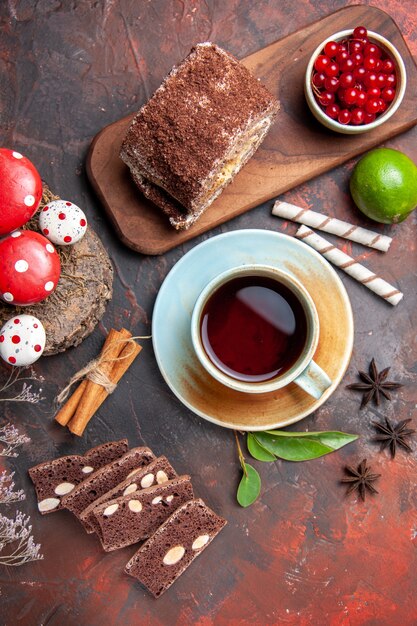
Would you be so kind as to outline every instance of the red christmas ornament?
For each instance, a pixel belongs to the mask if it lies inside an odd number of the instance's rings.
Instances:
[[[17,230],[0,241],[0,257],[2,261],[2,266],[0,274],[0,298],[8,303],[18,305],[30,305],[45,299],[55,290],[59,279],[61,270],[59,256],[50,241],[43,236],[33,231],[27,230],[21,231]]]
[[[0,148],[0,236],[9,233],[25,224],[35,213],[39,205],[42,195],[42,182],[39,174],[30,160],[19,153],[5,148]]]

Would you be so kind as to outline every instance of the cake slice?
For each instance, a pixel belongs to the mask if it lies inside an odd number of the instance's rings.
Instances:
[[[76,487],[66,496],[62,500],[62,506],[72,512],[83,524],[87,532],[91,533],[94,532],[86,519],[81,520],[81,513],[95,500],[103,495],[127,477],[129,473],[150,463],[155,457],[151,450],[146,447],[138,447],[132,449],[127,452],[120,458],[98,470],[95,474]]]
[[[207,42],[195,46],[185,60],[173,69],[147,103],[141,108],[128,129],[121,148],[120,157],[128,165],[134,181],[141,191],[168,216],[171,225],[178,230],[189,228],[212,203],[254,153],[266,135],[279,108],[278,101],[243,64],[230,54],[213,43]]]
[[[182,504],[194,498],[193,491],[189,476],[181,476],[160,485],[155,485],[137,492],[120,497],[98,505],[94,510],[94,516],[100,527],[99,537],[105,551],[112,551],[146,539]]]
[[[199,498],[186,503],[176,510],[139,549],[126,565],[126,573],[138,579],[155,597],[159,597],[184,571],[196,557],[201,553],[220,531],[227,522],[216,514]]]
[[[28,470],[29,475],[34,485],[38,502],[38,508],[41,514],[47,514],[62,509],[62,498],[74,490],[76,486],[96,472],[102,467],[120,457],[128,451],[128,442],[126,438],[119,441],[105,443],[89,450],[83,455],[69,455],[36,465]]]
[[[136,491],[147,488],[155,484],[161,484],[171,479],[175,478],[177,474],[165,456],[161,456],[142,468],[134,471],[123,481],[115,487],[93,502],[81,513],[80,519],[83,523],[86,519],[93,530],[100,536],[101,530],[99,525],[93,513],[94,509],[99,505],[103,503],[123,495],[127,495]]]

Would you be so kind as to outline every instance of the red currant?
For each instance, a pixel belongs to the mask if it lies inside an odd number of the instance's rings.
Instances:
[[[381,94],[382,99],[386,102],[391,102],[395,97],[395,90],[392,88],[388,87],[384,89]]]
[[[356,81],[362,83],[364,80],[365,75],[366,77],[367,72],[363,66],[358,66],[360,67],[356,67],[353,73],[354,77]]]
[[[319,72],[324,72],[326,68],[331,62],[330,58],[324,55],[319,55],[315,61],[314,65],[315,69]]]
[[[349,43],[349,50],[350,54],[356,53],[357,52],[361,52],[363,48],[363,44],[361,41],[357,40],[351,40]]]
[[[370,114],[374,114],[378,113],[379,109],[379,100],[376,98],[369,98],[365,104],[365,108],[366,112]]]
[[[394,74],[389,74],[388,76],[387,74],[386,83],[387,87],[393,87],[395,86],[397,82],[396,75]]]
[[[377,83],[378,87],[382,88],[386,86],[387,82],[387,75],[381,72],[377,74]]]
[[[340,63],[340,70],[343,72],[351,71],[355,68],[355,64],[353,60],[350,56],[341,62]]]
[[[313,75],[313,77],[312,82],[315,87],[319,88],[323,87],[326,77],[326,75],[324,73],[318,72]]]
[[[357,100],[358,92],[355,88],[349,88],[345,90],[344,99],[347,105],[351,105],[355,104]]]
[[[373,43],[367,43],[364,47],[364,53],[365,55],[369,55],[380,59],[382,52],[378,45],[377,45]]]
[[[337,76],[339,73],[339,66],[336,62],[332,61],[332,62],[328,64],[324,71],[326,75],[330,77],[333,76]]]
[[[336,92],[339,87],[339,83],[340,83],[339,79],[336,77],[326,77],[325,81],[324,82],[324,87],[326,91],[331,92]]]
[[[364,58],[362,53],[360,52],[354,52],[351,57],[356,67],[361,66],[363,63]]]
[[[365,113],[363,109],[361,108],[356,108],[352,110],[352,114],[351,119],[352,124],[357,125],[363,124],[365,117]]]
[[[340,109],[339,105],[335,104],[333,104],[326,107],[325,112],[331,119],[336,119],[338,116]]]
[[[374,122],[376,118],[376,116],[377,115],[368,113],[365,110],[364,124],[368,124]]]
[[[357,26],[353,31],[353,37],[356,39],[362,39],[367,38],[367,30],[366,28],[362,26]]]
[[[346,49],[343,50],[339,51],[337,55],[336,56],[336,62],[340,64],[339,65],[348,58],[351,57]]]
[[[318,99],[319,99],[319,103],[323,106],[327,106],[335,103],[335,94],[331,92],[326,92],[326,91],[322,93],[321,93]]]
[[[394,62],[390,59],[385,59],[383,62],[382,67],[382,71],[387,74],[393,73],[395,71],[395,67]]]
[[[339,44],[334,41],[330,41],[325,45],[324,50],[325,55],[332,58],[335,57],[339,49]]]
[[[380,95],[380,89],[377,87],[372,87],[368,89],[367,94],[368,98],[378,98]]]
[[[354,85],[355,81],[353,73],[345,72],[341,74],[339,79],[341,88],[346,88],[351,87]]]
[[[366,102],[368,97],[366,92],[364,91],[358,91],[357,99],[356,104],[359,106],[357,107],[362,107],[364,106]]]
[[[338,122],[344,125],[349,124],[349,123],[351,119],[351,114],[349,110],[347,109],[343,109],[339,112],[338,117]]]
[[[376,86],[377,82],[377,74],[374,72],[367,71],[366,75],[364,77],[363,81],[366,87],[370,88],[371,87]]]
[[[363,65],[365,69],[370,71],[376,69],[377,62],[377,58],[374,56],[365,56],[363,61]]]

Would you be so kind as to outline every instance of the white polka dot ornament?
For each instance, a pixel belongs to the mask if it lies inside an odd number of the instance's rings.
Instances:
[[[14,317],[7,321],[0,330],[0,356],[5,362],[14,366],[19,366],[23,367],[33,364],[42,355],[45,345],[46,338],[44,328],[41,322],[35,317],[31,315],[23,314]]]
[[[35,213],[39,205],[42,195],[42,182],[39,174],[30,160],[18,152],[4,148],[0,148],[0,236],[9,233],[25,224]]]
[[[56,245],[71,245],[76,243],[81,240],[85,233],[87,228],[87,221],[84,212],[76,205],[68,201],[62,200],[56,200],[45,205],[39,215],[39,224],[41,232]]]
[[[42,301],[55,290],[61,273],[60,258],[53,245],[42,235],[36,232],[28,230],[18,231],[13,232],[0,241],[0,257],[1,261],[0,282],[0,298],[11,305],[30,305]]]

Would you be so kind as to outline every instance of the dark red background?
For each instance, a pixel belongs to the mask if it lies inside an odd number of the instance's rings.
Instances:
[[[386,255],[346,243],[344,249],[360,257],[405,293],[404,301],[394,309],[346,276],[341,275],[352,301],[356,327],[353,357],[342,385],[322,408],[294,428],[316,430],[338,429],[361,434],[360,440],[337,453],[308,463],[255,464],[262,476],[263,490],[260,499],[249,509],[239,508],[234,499],[240,472],[232,434],[198,418],[179,403],[166,386],[158,370],[149,341],[114,395],[106,401],[81,441],[53,423],[52,399],[74,373],[99,351],[108,328],[125,326],[137,335],[149,335],[154,300],[163,279],[174,263],[200,240],[231,229],[260,227],[294,234],[295,228],[271,216],[270,202],[161,257],[142,257],[119,244],[86,178],[85,159],[92,137],[104,126],[137,109],[150,96],[173,63],[184,57],[195,42],[211,39],[240,58],[349,3],[337,1],[277,0],[178,1],[88,0],[10,0],[0,4],[0,145],[20,150],[31,159],[55,192],[83,207],[109,252],[115,268],[114,297],[100,326],[80,347],[58,356],[41,359],[34,368],[47,399],[37,406],[3,402],[1,417],[14,423],[33,440],[17,457],[1,464],[15,472],[17,487],[26,489],[27,499],[20,508],[31,514],[35,539],[41,542],[45,561],[0,570],[0,623],[7,625],[44,625],[53,626],[226,624],[351,625],[411,625],[417,621],[415,544],[416,540],[415,454],[399,453],[394,462],[371,441],[374,432],[369,420],[389,416],[396,420],[414,416],[416,403],[416,215],[386,232],[394,233],[394,245]],[[94,537],[85,535],[78,522],[65,512],[45,517],[38,515],[26,469],[31,465],[64,454],[83,451],[96,444],[127,435],[131,445],[148,444],[157,454],[166,454],[179,472],[191,473],[196,493],[229,521],[228,526],[210,548],[158,602],[121,571],[135,548],[104,555]],[[282,196],[285,200],[354,221],[359,219],[347,189],[353,161]],[[345,384],[356,380],[356,368],[365,368],[373,355],[380,367],[392,365],[392,377],[406,384],[392,403],[359,412],[359,396],[345,389]],[[344,463],[355,464],[365,457],[382,476],[378,484],[380,494],[361,504],[339,484]],[[415,58],[417,54],[417,10],[413,0],[376,1],[371,4],[385,10],[396,20]],[[417,162],[417,128],[386,144],[403,151]],[[0,508],[11,515],[16,505]]]

